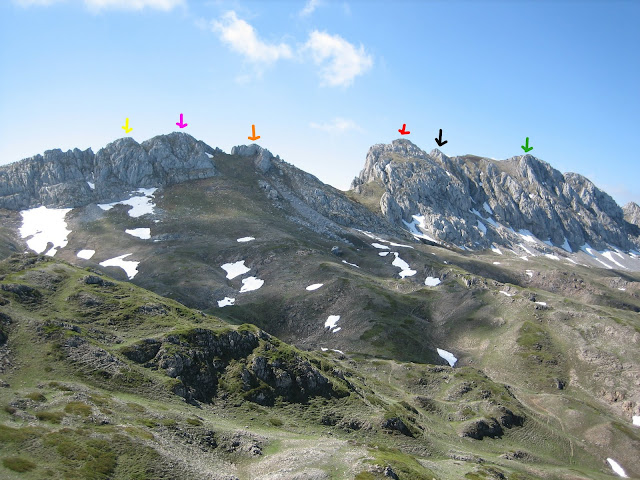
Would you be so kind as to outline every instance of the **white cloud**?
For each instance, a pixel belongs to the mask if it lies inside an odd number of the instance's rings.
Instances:
[[[313,60],[321,69],[322,84],[329,86],[348,86],[352,84],[355,77],[364,73],[372,67],[373,63],[372,57],[366,53],[362,44],[359,49],[338,35],[331,35],[325,32],[313,31],[303,49],[311,52]]]
[[[304,7],[303,8],[299,13],[300,16],[303,17],[311,15],[317,8],[317,7],[321,5],[321,0],[308,0]]]
[[[185,0],[82,0],[85,6],[93,10],[99,10],[111,8],[129,10],[141,10],[148,7],[149,8],[168,11],[174,8],[185,4]],[[14,3],[24,7],[35,6],[48,6],[57,3],[61,3],[66,0],[14,0]]]
[[[213,30],[219,34],[221,40],[233,50],[239,53],[251,62],[266,64],[272,63],[282,58],[290,58],[293,56],[290,46],[284,43],[276,44],[270,44],[259,39],[254,28],[250,24],[243,20],[238,18],[234,11],[229,11],[222,16],[221,20],[212,22]]]
[[[332,122],[319,124],[314,122],[310,123],[310,127],[316,129],[324,131],[330,134],[339,134],[344,133],[350,130],[355,130],[360,132],[364,131],[353,121],[348,119],[337,117],[330,121]]]

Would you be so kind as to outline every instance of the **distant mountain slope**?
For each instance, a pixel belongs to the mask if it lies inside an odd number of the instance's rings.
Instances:
[[[501,162],[471,156],[454,159],[426,154],[408,142],[382,147],[393,159],[383,167],[374,154],[368,164],[372,179],[342,193],[255,145],[234,147],[229,155],[180,132],[138,144],[118,141],[84,163],[80,154],[66,152],[64,161],[34,159],[5,167],[2,179],[8,202],[23,201],[31,208],[0,209],[0,259],[10,256],[0,270],[0,311],[9,317],[0,334],[0,365],[16,351],[16,371],[6,380],[13,389],[0,388],[0,400],[10,405],[0,416],[13,429],[19,419],[57,418],[67,400],[57,387],[44,388],[50,380],[73,390],[73,402],[85,402],[96,415],[99,404],[83,395],[86,380],[64,360],[56,360],[60,375],[40,376],[62,342],[72,342],[68,351],[90,353],[82,359],[120,369],[117,379],[139,381],[165,402],[178,398],[201,404],[214,433],[262,422],[258,435],[277,439],[269,446],[267,473],[250,476],[252,459],[221,460],[233,473],[223,479],[290,480],[275,474],[285,461],[305,462],[310,478],[331,479],[336,457],[344,472],[364,472],[358,480],[385,477],[352,460],[377,450],[401,479],[497,478],[610,479],[609,457],[620,463],[631,477],[640,475],[635,461],[640,443],[640,391],[635,387],[640,380],[640,254],[595,243],[573,253],[545,239],[545,230],[514,223],[523,203],[509,204],[506,185],[521,189],[520,163],[533,171],[545,189],[559,179],[551,168],[529,157]],[[180,401],[178,428],[165,427],[162,408],[150,407],[139,423],[127,399],[112,392],[108,405],[115,436],[128,431],[146,441],[157,434],[161,451],[199,452],[184,415],[191,411]],[[302,399],[277,394],[289,380],[324,382],[291,358],[306,358],[336,389]],[[216,478],[209,434],[203,428],[196,433],[205,443],[192,478]],[[479,230],[477,246],[461,248],[441,238],[470,223]],[[585,186],[585,200],[575,201],[577,212],[608,210],[608,199]],[[413,216],[384,217],[393,195],[418,211],[421,227]],[[232,359],[210,332],[216,333],[248,347]],[[98,272],[118,278],[107,288],[82,279]],[[523,426],[500,420],[499,405],[524,418]],[[356,390],[343,397],[336,367]],[[259,358],[273,354],[285,362],[269,370]],[[273,415],[287,426],[281,432],[263,424]],[[93,379],[90,389],[109,388],[109,378]],[[272,336],[255,341],[256,330],[240,324],[253,324]],[[366,438],[366,448],[344,447],[352,439]],[[449,231],[435,229],[426,216],[449,225]],[[39,392],[48,400],[37,405],[26,400]],[[182,169],[201,158],[206,170]],[[331,452],[322,457],[300,453],[295,442],[310,452]],[[84,182],[90,191],[76,195],[72,186]],[[624,207],[628,228],[632,229],[633,208]],[[603,232],[607,235],[617,220],[610,214]],[[55,256],[54,260],[19,253],[26,251]],[[440,204],[452,217],[433,213]],[[222,407],[209,412],[209,397]],[[210,316],[176,305],[175,299]],[[114,177],[95,176],[95,171],[114,172]],[[562,180],[577,194],[569,174]],[[483,178],[495,168],[497,181]],[[148,404],[141,390],[135,400]],[[160,161],[168,150],[176,158]],[[401,449],[389,457],[388,446]]]
[[[572,173],[562,174],[546,163],[530,155],[517,156],[507,160],[499,161],[469,155],[449,158],[437,149],[428,154],[404,138],[387,145],[374,145],[368,152],[364,169],[351,185],[354,193],[366,197],[377,191],[381,213],[394,225],[410,225],[433,239],[473,249],[487,248],[494,244],[516,247],[529,232],[539,239],[567,251],[576,251],[587,245],[599,251],[616,247],[627,251],[640,248],[640,229],[625,219],[623,211],[612,198],[583,176]]]

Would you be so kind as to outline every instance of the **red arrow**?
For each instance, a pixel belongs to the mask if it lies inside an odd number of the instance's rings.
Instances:
[[[175,124],[181,128],[185,128],[188,124],[187,123],[183,123],[183,115],[181,112],[180,117],[180,122],[179,122]]]
[[[410,131],[406,131],[406,124],[403,124],[403,128],[398,130],[401,135],[411,134],[410,133]]]

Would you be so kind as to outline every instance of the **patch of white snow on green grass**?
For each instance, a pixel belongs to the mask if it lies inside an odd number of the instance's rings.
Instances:
[[[358,268],[361,268],[357,265],[352,263],[347,262],[346,260],[342,260],[342,262],[348,265]]]
[[[329,329],[330,330],[335,333],[341,329],[340,327],[336,327],[337,323],[340,319],[340,315],[330,315],[325,322],[324,327]]]
[[[428,286],[434,287],[440,284],[441,282],[442,281],[438,278],[434,277],[427,277],[425,280],[425,285]]]
[[[19,230],[21,238],[26,238],[31,237],[26,241],[29,248],[39,254],[46,251],[49,241],[53,246],[44,254],[53,257],[59,248],[64,248],[68,242],[67,238],[71,231],[67,229],[67,225],[65,220],[66,214],[73,209],[56,209],[43,206],[35,208],[21,211],[22,221],[22,225]]]
[[[138,261],[133,261],[125,260],[123,259],[133,254],[129,253],[113,258],[103,261],[99,265],[106,267],[112,266],[122,268],[125,272],[129,279],[133,279],[137,274],[138,272],[137,268],[140,262]]]
[[[81,250],[75,255],[79,258],[87,260],[91,259],[95,253],[95,250]]]
[[[399,276],[402,278],[415,275],[417,271],[411,269],[408,263],[400,258],[398,252],[392,252],[395,257],[392,263],[392,265],[397,267],[401,269]]]
[[[241,288],[240,293],[243,293],[256,290],[262,287],[264,283],[264,280],[259,279],[255,277],[251,276],[242,280],[243,285]]]
[[[151,239],[150,228],[137,228],[135,229],[126,229],[124,232],[128,234],[144,240],[147,239]]]
[[[106,211],[110,210],[118,204],[127,205],[132,207],[128,212],[129,216],[135,218],[148,214],[153,214],[154,212],[155,205],[152,198],[157,188],[140,188],[136,191],[143,195],[134,195],[128,199],[107,204],[98,204],[98,207]]]
[[[237,242],[242,243],[248,242],[256,239],[253,237],[242,237],[237,239]]]
[[[221,266],[221,268],[227,272],[227,278],[232,279],[236,277],[244,274],[250,271],[250,269],[244,265],[245,260],[232,263],[228,263]]]
[[[438,348],[437,347],[437,352],[439,356],[447,361],[451,367],[455,367],[454,366],[457,361],[457,359],[452,353],[442,349]]]
[[[610,458],[607,458],[607,461],[611,467],[614,472],[621,477],[625,478],[629,478],[624,469],[614,460]]]
[[[311,291],[317,290],[318,289],[324,285],[321,283],[317,284],[313,284],[306,287],[306,290]]]
[[[224,298],[224,299],[217,302],[219,307],[231,306],[234,305],[235,301],[235,298],[227,297]]]

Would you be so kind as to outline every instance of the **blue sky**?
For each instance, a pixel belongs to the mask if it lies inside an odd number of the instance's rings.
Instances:
[[[635,146],[640,133],[640,28],[640,2],[514,2],[346,1],[316,0],[274,2],[169,0],[4,0],[0,8],[0,165],[55,148],[99,148],[126,134],[121,128],[128,116],[133,138],[140,142],[156,135],[176,131],[180,113],[184,113],[187,133],[227,152],[235,145],[248,143],[252,123],[261,137],[258,143],[287,161],[344,190],[362,168],[369,146],[399,138],[398,128],[407,123],[408,139],[430,152],[439,128],[448,142],[442,149],[447,155],[474,154],[500,159],[522,154],[521,146],[528,135],[533,154],[564,172],[575,171],[588,177],[622,204],[632,200],[640,203],[640,164]]]

